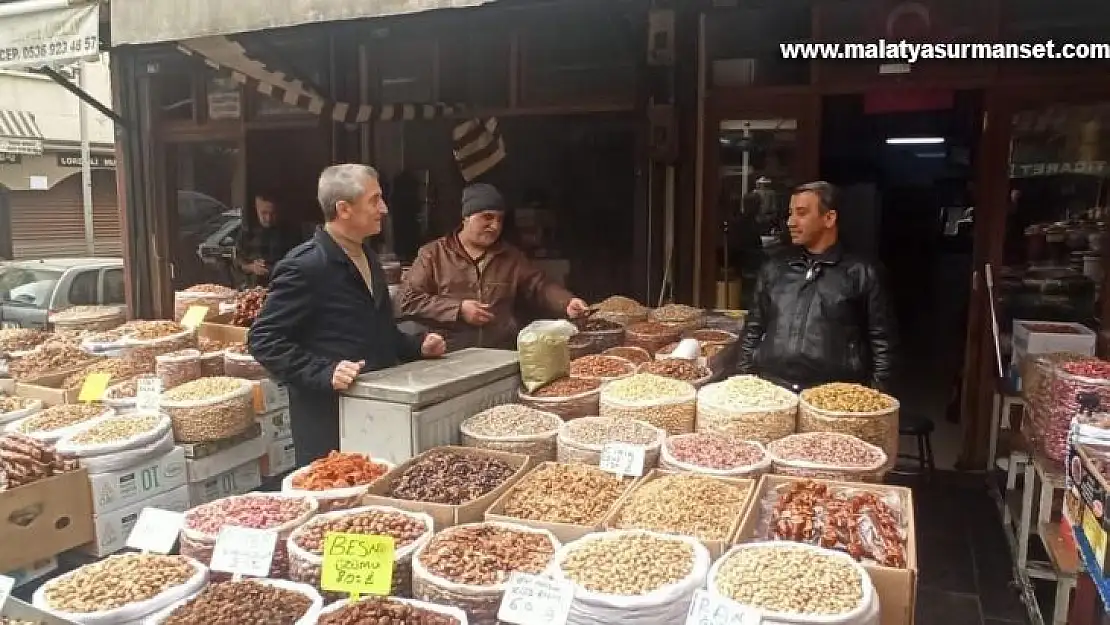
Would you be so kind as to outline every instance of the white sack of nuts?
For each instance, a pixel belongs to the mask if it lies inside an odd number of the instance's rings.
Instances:
[[[831,432],[816,432],[791,435],[770,443],[767,447],[776,474],[800,477],[846,481],[881,481],[889,458],[882,449],[853,436]]]
[[[125,554],[113,556],[77,569],[47,582],[34,593],[32,601],[33,606],[60,618],[84,625],[116,625],[135,622],[201,590],[208,581],[208,569],[196,560],[182,556],[168,556],[153,554]]]
[[[599,466],[604,446],[613,443],[620,443],[644,448],[644,462],[643,471],[646,473],[657,466],[660,448],[666,437],[666,433],[661,429],[647,422],[629,419],[606,417],[585,417],[564,423],[557,436],[557,461],[564,463],[580,463]]]
[[[660,469],[703,474],[716,477],[749,478],[756,479],[770,470],[772,461],[765,447],[758,442],[741,440],[718,433],[692,433],[672,436],[668,437],[662,446],[659,465]]]
[[[44,405],[41,400],[21,397],[9,396],[0,394],[0,425],[9,424],[33,415],[43,410]]]
[[[600,416],[635,419],[644,421],[671,434],[689,433],[694,430],[697,391],[690,383],[646,373],[638,373],[630,377],[613,381],[602,387],[600,398]]]
[[[624,625],[652,625],[683,622],[695,592],[705,583],[711,560],[708,550],[696,539],[639,530],[619,530],[587,535],[562,547],[554,557],[547,573],[556,580],[570,582],[574,588],[574,595],[566,625],[593,625],[599,623],[620,623]]]
[[[102,456],[147,446],[158,442],[171,432],[172,423],[168,415],[158,412],[137,412],[124,415],[117,415],[85,424],[60,439],[56,444],[57,453],[65,456],[82,457]]]
[[[292,625],[312,625],[316,623],[324,603],[323,599],[316,589],[308,585],[280,579],[255,578],[250,580],[252,582],[301,594],[311,601],[309,608],[301,617],[292,623]],[[193,601],[203,595],[197,595],[184,598],[150,616],[143,620],[143,625],[161,625],[169,619],[177,609]],[[218,586],[211,586],[208,588],[215,588]]]
[[[370,603],[386,601],[391,604],[398,603],[404,604],[421,611],[455,619],[459,625],[468,625],[468,616],[464,611],[454,607],[405,598],[392,596],[387,598],[372,596],[368,596],[360,599],[356,602],[346,599],[330,604],[321,611],[320,617],[342,611],[349,610],[357,614],[361,603]],[[347,620],[341,622],[351,622]]]
[[[879,598],[865,569],[848,555],[814,546],[785,542],[759,542],[735,546],[718,560],[709,571],[707,586],[710,594],[732,600],[759,613],[766,624],[774,625],[880,625],[880,611]]]
[[[115,410],[90,404],[61,404],[50,407],[23,419],[9,424],[5,429],[6,432],[20,433],[43,442],[52,443],[67,435],[75,432],[86,425],[115,415]]]
[[[716,432],[744,440],[750,440],[765,444],[794,432],[796,428],[796,422],[799,400],[795,394],[772,383],[752,375],[741,375],[732,377],[722,382],[706,385],[698,391],[697,432]]]

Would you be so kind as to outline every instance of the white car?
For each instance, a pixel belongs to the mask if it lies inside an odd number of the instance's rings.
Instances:
[[[83,305],[118,305],[122,310],[125,306],[125,284],[122,258],[59,258],[54,259],[15,261],[0,266],[0,328],[47,328],[49,314],[74,306]]]

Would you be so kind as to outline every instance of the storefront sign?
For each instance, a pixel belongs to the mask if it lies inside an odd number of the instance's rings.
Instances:
[[[83,166],[83,160],[79,152],[62,152],[56,154],[57,160],[58,167],[79,168]],[[114,169],[116,166],[116,155],[90,154],[90,167],[95,168],[101,168]]]
[[[0,137],[0,153],[4,153],[10,155],[41,155],[43,150],[43,142],[39,139],[5,137]]]
[[[1013,163],[1010,167],[1010,178],[1022,178],[1068,174],[1093,175],[1106,175],[1110,174],[1106,161],[1077,161],[1073,162]]]
[[[387,596],[391,592],[395,549],[395,541],[391,536],[385,536],[332,532],[325,536],[321,572],[321,588],[328,591],[347,593],[353,596],[366,594]]]
[[[19,165],[22,161],[22,156],[19,154],[11,154],[0,152],[0,165]]]
[[[68,64],[99,56],[99,3],[88,3],[83,5],[43,9],[31,9],[0,16],[0,69],[19,70]]]

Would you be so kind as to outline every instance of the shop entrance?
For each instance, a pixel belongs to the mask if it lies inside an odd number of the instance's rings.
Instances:
[[[950,468],[955,462],[960,442],[958,389],[962,370],[972,271],[975,153],[979,140],[982,103],[981,91],[903,91],[829,96],[823,99],[820,150],[820,176],[840,188],[841,237],[846,250],[878,261],[886,269],[889,298],[896,315],[902,344],[898,373],[892,388],[905,410],[932,419],[939,429],[934,441],[938,455],[938,465]]]

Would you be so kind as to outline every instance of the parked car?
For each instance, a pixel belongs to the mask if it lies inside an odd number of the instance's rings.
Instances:
[[[121,309],[126,305],[123,260],[115,258],[59,258],[55,259],[14,261],[0,267],[0,328],[47,328],[49,314],[74,306],[83,305],[118,305]]]

